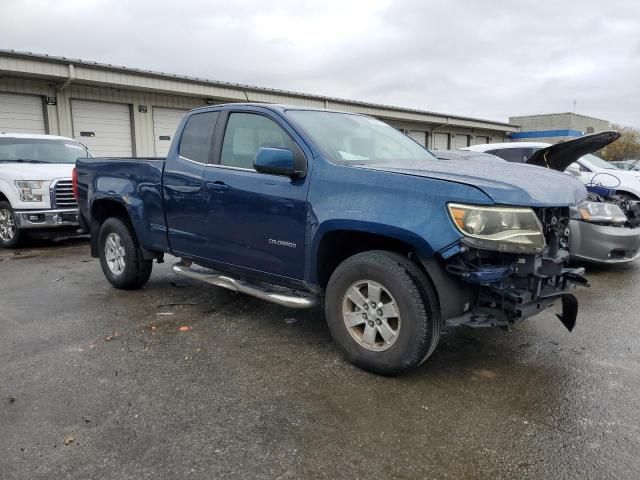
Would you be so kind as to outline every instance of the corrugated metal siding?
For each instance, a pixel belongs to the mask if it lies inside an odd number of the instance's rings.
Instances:
[[[133,151],[139,156],[152,156],[163,150],[157,148],[153,117],[153,108],[171,108],[187,110],[210,103],[222,103],[241,101],[282,103],[317,108],[326,108],[371,115],[404,130],[423,132],[435,129],[442,134],[480,135],[493,140],[503,137],[504,131],[517,131],[516,127],[479,119],[450,116],[433,112],[374,104],[322,96],[191,78],[68,59],[0,51],[0,81],[0,92],[32,94],[57,98],[57,105],[44,106],[44,117],[50,133],[73,136],[71,99],[118,103],[130,105],[130,123],[132,130]],[[61,88],[72,72],[73,76],[70,86]],[[426,137],[432,145],[435,139]]]
[[[0,93],[0,132],[46,134],[46,126],[44,114],[44,109],[42,97],[30,95]]]
[[[73,82],[105,87],[113,87],[124,90],[154,91],[160,93],[197,97],[227,101],[248,101],[285,103],[308,106],[332,108],[387,118],[439,125],[445,124],[455,127],[478,128],[496,131],[517,131],[517,127],[505,123],[459,116],[454,116],[415,109],[389,106],[290,91],[285,91],[246,85],[240,85],[203,79],[135,69],[59,57],[52,57],[21,52],[0,51],[0,72],[6,71],[15,76],[21,74],[42,76],[62,82],[70,75],[70,65],[74,65],[75,75]]]
[[[24,58],[11,57],[0,55],[0,71],[22,72],[27,74],[40,75],[52,77],[62,77],[67,76],[69,70],[67,65],[56,63],[42,61],[41,59],[34,58],[30,59]]]
[[[153,107],[153,121],[154,145],[155,155],[163,157],[167,155],[170,146],[173,140],[176,129],[180,121],[187,112],[187,110],[182,110],[169,108]]]
[[[100,102],[72,99],[71,101],[73,128],[73,136],[79,141],[88,146],[95,156],[110,156],[129,157],[133,155],[130,105],[123,104]]]

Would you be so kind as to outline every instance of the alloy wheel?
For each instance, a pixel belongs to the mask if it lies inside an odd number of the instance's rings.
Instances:
[[[380,352],[389,349],[397,340],[401,324],[400,312],[396,301],[391,294],[384,286],[377,282],[369,280],[362,280],[355,283],[348,288],[343,300],[342,311],[343,319],[348,330],[352,337],[359,345],[368,350]]]
[[[125,261],[125,252],[121,237],[116,233],[109,233],[106,239],[105,246],[105,258],[109,269],[114,275],[118,276],[122,274],[125,269],[126,264]]]
[[[0,209],[0,240],[7,242],[11,241],[15,237],[16,231],[16,225],[15,218],[13,214],[10,210],[6,209]]]

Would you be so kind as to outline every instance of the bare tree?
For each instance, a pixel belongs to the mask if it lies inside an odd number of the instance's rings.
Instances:
[[[610,161],[617,161],[631,159],[640,159],[640,130],[630,127],[625,127],[614,125],[612,128],[621,132],[621,137],[616,141],[610,144],[600,151],[600,156],[604,159]]]

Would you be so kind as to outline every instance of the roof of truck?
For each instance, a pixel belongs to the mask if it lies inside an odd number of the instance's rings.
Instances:
[[[228,102],[230,103],[214,104],[195,108],[191,111],[206,110],[214,108],[233,106],[234,107],[258,107],[267,108],[283,112],[286,110],[302,110],[311,111],[330,112],[363,116],[368,116],[365,114],[333,109],[326,109],[318,107],[284,104],[268,103],[246,102]]]

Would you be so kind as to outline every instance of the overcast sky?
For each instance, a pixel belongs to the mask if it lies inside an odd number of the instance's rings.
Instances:
[[[575,99],[577,112],[640,128],[640,7],[636,0],[527,1],[329,0],[128,0],[66,0],[57,2],[30,0],[0,0],[0,48],[14,49],[214,79],[505,121],[512,115],[572,111]]]

